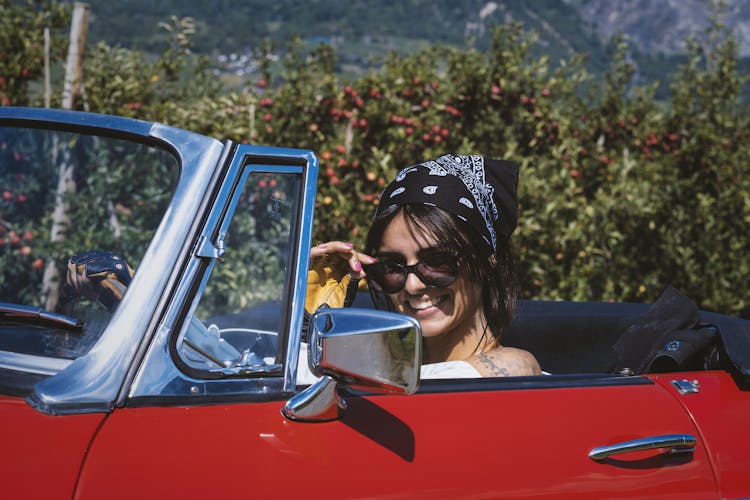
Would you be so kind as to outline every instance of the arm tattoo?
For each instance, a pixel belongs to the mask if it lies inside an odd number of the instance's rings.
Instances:
[[[480,354],[476,359],[488,372],[489,376],[500,377],[507,377],[511,375],[507,368],[503,366],[499,366],[495,361],[491,355],[487,354]]]

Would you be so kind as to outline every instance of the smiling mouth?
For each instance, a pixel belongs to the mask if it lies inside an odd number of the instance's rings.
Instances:
[[[416,311],[420,311],[425,310],[431,307],[437,306],[446,300],[448,296],[444,295],[437,298],[417,299],[408,299],[406,301],[410,308]]]

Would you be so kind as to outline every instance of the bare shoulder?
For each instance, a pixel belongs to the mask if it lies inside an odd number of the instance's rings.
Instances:
[[[484,377],[522,376],[536,375],[541,375],[541,369],[536,359],[530,352],[520,349],[509,347],[501,347],[487,352],[475,355],[466,360],[469,363]]]

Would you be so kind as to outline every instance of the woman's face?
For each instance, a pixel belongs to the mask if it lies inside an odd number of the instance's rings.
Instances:
[[[409,273],[403,289],[396,293],[389,295],[397,311],[413,317],[420,321],[424,338],[435,339],[439,337],[461,338],[483,325],[481,309],[481,290],[477,284],[472,283],[465,270],[465,266],[459,266],[459,276],[451,285],[441,288],[431,288],[424,284],[415,273]],[[413,265],[438,246],[432,237],[420,233],[418,229],[410,226],[403,214],[399,213],[394,218],[384,232],[377,257],[381,261],[391,260],[403,265]]]

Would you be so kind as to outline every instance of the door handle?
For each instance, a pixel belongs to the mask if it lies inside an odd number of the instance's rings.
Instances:
[[[669,435],[653,436],[615,444],[593,448],[589,453],[589,458],[596,460],[603,460],[613,455],[636,451],[666,448],[670,454],[675,453],[691,452],[695,450],[696,439],[693,435],[687,434],[673,434]]]

